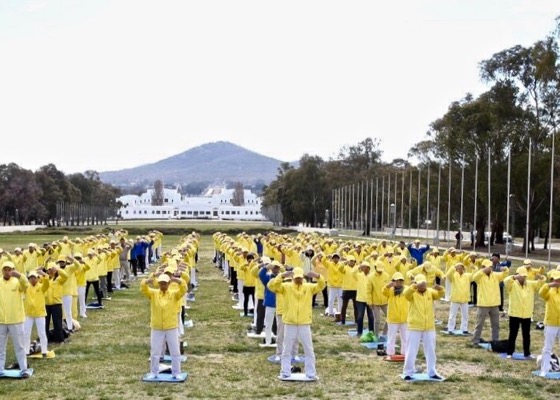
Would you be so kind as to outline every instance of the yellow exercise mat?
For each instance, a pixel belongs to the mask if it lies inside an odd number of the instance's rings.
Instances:
[[[30,355],[29,358],[42,359],[43,357],[42,353],[37,353]],[[47,357],[45,358],[50,359],[55,358],[55,354],[54,350],[52,350],[47,352]]]

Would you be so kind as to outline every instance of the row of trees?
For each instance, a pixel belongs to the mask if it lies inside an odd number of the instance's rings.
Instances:
[[[528,47],[516,46],[499,52],[479,64],[481,77],[489,86],[489,90],[476,97],[469,94],[450,105],[446,113],[431,124],[425,138],[414,145],[407,155],[419,161],[414,168],[407,160],[397,159],[390,163],[382,163],[378,142],[370,138],[353,146],[343,148],[336,158],[326,161],[318,157],[304,155],[297,170],[283,164],[276,179],[265,191],[264,210],[281,210],[279,224],[303,223],[316,225],[324,221],[326,210],[333,206],[333,190],[386,176],[415,176],[413,184],[406,188],[414,199],[425,204],[430,192],[419,188],[438,187],[438,178],[445,182],[452,182],[453,192],[449,199],[454,221],[459,221],[459,214],[476,225],[479,245],[483,243],[483,233],[490,224],[493,231],[502,231],[506,221],[508,197],[512,200],[512,208],[519,215],[529,214],[529,242],[539,232],[548,237],[549,228],[556,237],[560,234],[557,222],[558,204],[554,204],[553,223],[550,227],[549,205],[553,200],[558,178],[550,175],[557,163],[554,159],[555,138],[560,120],[560,75],[558,38],[560,33],[557,28],[545,38]],[[518,217],[517,232],[526,228],[525,221]],[[460,194],[458,183],[464,178],[464,198]],[[511,179],[508,193],[508,163],[511,159]],[[418,214],[412,218],[414,228],[421,219]],[[426,182],[428,168],[432,171],[430,182]],[[491,179],[486,178],[486,171],[491,168]],[[474,207],[478,210],[475,222],[473,211]],[[417,187],[418,179],[425,182]],[[411,203],[402,206],[414,208]],[[492,213],[488,221],[488,209]],[[441,167],[443,176],[437,172]]]
[[[66,175],[52,164],[41,167],[35,172],[22,168],[12,163],[0,165],[0,219],[4,225],[11,224],[29,224],[34,223],[54,226],[63,223],[67,223],[62,212],[65,208],[60,204],[73,204],[75,208],[85,207],[89,210],[92,206],[102,210],[97,218],[105,218],[115,216],[118,206],[116,199],[120,194],[119,188],[101,182],[97,172],[91,171]]]

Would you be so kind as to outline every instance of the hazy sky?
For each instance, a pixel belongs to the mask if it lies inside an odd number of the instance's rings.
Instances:
[[[31,170],[52,162],[65,173],[116,170],[154,162],[207,142],[227,140],[263,154],[286,161],[297,160],[305,153],[330,158],[345,144],[355,144],[367,137],[380,138],[384,161],[406,156],[410,146],[423,139],[430,123],[444,114],[449,104],[470,92],[477,95],[488,88],[479,79],[478,62],[516,44],[530,45],[550,33],[560,9],[559,0],[439,0],[363,1],[341,0],[224,1],[62,0],[0,0],[0,134],[2,145],[0,163],[14,162]]]

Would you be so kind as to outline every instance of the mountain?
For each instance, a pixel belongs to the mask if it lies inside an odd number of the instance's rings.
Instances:
[[[128,186],[146,184],[152,185],[154,181],[159,179],[163,181],[165,185],[176,184],[184,184],[200,182],[231,181],[239,181],[245,184],[252,184],[260,182],[269,183],[276,177],[278,168],[282,161],[256,153],[229,142],[221,141],[205,144],[188,150],[184,152],[157,162],[123,170],[98,173],[102,181],[117,186]]]

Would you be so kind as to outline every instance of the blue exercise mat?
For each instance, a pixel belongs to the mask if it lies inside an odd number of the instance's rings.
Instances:
[[[171,363],[172,360],[170,355],[164,355],[163,360],[162,358],[161,362],[166,363]],[[181,355],[180,358],[181,363],[183,363],[187,361],[187,356],[185,355]]]
[[[292,364],[299,363],[304,363],[305,359],[303,355],[299,355],[297,356],[292,358],[291,362]],[[280,364],[281,360],[280,359],[276,360],[276,356],[274,355],[267,357],[267,359],[268,361],[276,364]]]
[[[478,346],[486,350],[492,351],[490,350],[492,350],[491,345],[490,343],[478,343]]]
[[[173,378],[172,374],[169,374],[165,373],[159,374],[154,378],[149,378],[150,374],[146,374],[144,375],[142,380],[145,382],[159,382],[174,383],[178,383],[186,381],[187,378],[189,373],[183,372],[176,378]]]
[[[356,322],[354,321],[345,321],[344,327],[345,326],[355,326],[356,324]],[[337,325],[342,326],[342,322],[336,322]]]
[[[436,379],[432,379],[428,374],[422,373],[417,373],[413,375],[412,376],[412,380],[411,380],[405,382],[418,382],[422,381],[431,382],[441,382],[445,381],[445,378],[441,379],[442,380]],[[404,381],[404,375],[401,375],[401,377]]]
[[[288,377],[282,377],[280,374],[278,377],[280,380],[285,381],[306,382],[313,382],[319,380],[318,376],[314,378],[309,378],[304,374],[306,373],[293,373]]]
[[[348,335],[351,337],[356,337],[358,336],[357,331],[356,329],[352,329],[348,330]],[[370,331],[368,329],[364,329],[362,333],[366,333]]]
[[[244,314],[242,311],[240,314],[240,317],[249,318],[253,318],[254,316],[254,314],[252,313],[248,313],[248,315],[244,315]]]
[[[0,376],[0,378],[22,379],[24,378],[21,375],[21,370],[17,370],[13,369],[15,370],[3,370],[3,372]],[[30,378],[33,374],[33,369],[29,368],[28,370]]]
[[[450,333],[446,330],[440,330],[441,333],[450,336],[472,336],[472,334],[470,333],[463,333],[463,331],[459,330],[455,330]]]
[[[365,347],[369,349],[377,349],[378,347],[378,345],[382,344],[385,346],[386,346],[386,342],[367,342],[363,343],[359,343],[364,347]]]
[[[541,378],[556,380],[560,380],[560,372],[549,372],[546,374],[547,375]],[[533,375],[541,377],[540,373],[542,372],[538,370],[532,372]]]
[[[514,360],[523,361],[535,361],[535,360],[530,358],[526,358],[523,353],[519,353],[517,352],[512,355],[512,359]],[[505,360],[507,357],[507,353],[502,353],[498,355]]]

